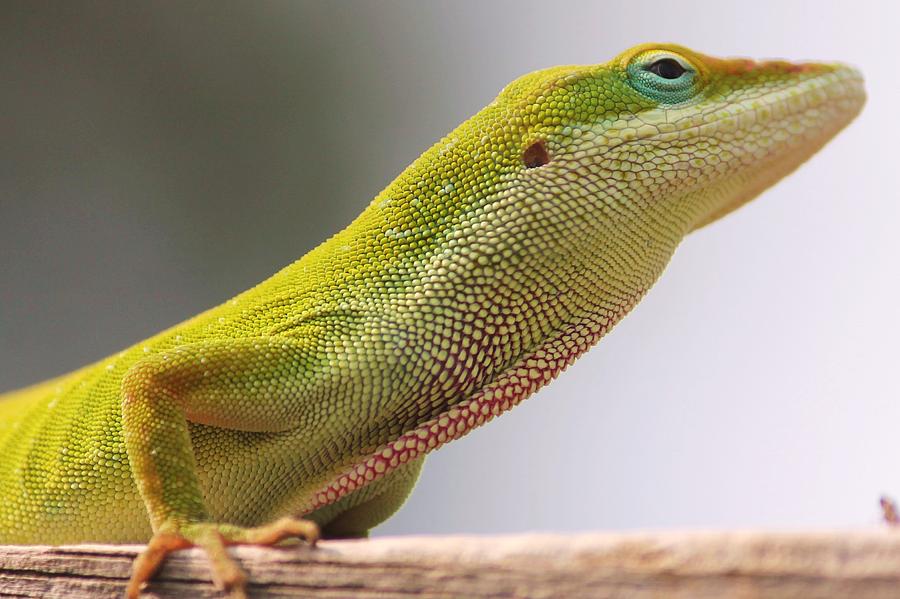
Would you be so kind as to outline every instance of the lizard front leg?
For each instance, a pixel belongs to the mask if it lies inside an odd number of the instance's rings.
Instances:
[[[304,404],[314,384],[316,366],[309,342],[275,337],[205,342],[184,346],[140,361],[129,371],[122,383],[122,417],[124,438],[133,476],[147,508],[154,534],[146,549],[136,561],[126,596],[136,598],[143,583],[147,582],[169,552],[191,546],[201,546],[209,556],[216,585],[242,598],[245,576],[224,550],[227,544],[273,544],[289,536],[301,537],[314,544],[319,532],[314,522],[287,518],[259,528],[246,528],[213,521],[203,499],[188,422],[252,432],[279,432],[299,427]]]

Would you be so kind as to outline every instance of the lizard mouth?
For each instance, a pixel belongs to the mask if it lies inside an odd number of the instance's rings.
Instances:
[[[690,230],[695,230],[729,213],[754,198],[800,166],[854,119],[865,103],[862,74],[850,67],[836,66],[799,84],[734,103],[710,113],[710,122],[686,128],[678,135],[679,139],[693,138],[690,143],[697,144],[700,137],[707,137],[718,149],[717,160],[724,165],[722,171],[726,175],[710,183],[722,193],[709,195],[721,198],[719,205],[707,206]]]
[[[729,90],[707,89],[702,99],[689,105],[665,108],[633,118],[627,125],[638,135],[608,135],[608,131],[599,128],[595,133],[606,141],[591,155],[595,162],[622,155],[636,146],[658,146],[671,156],[681,156],[667,167],[673,170],[692,170],[691,177],[697,182],[697,171],[704,170],[729,176],[781,158],[799,165],[854,119],[861,110],[866,99],[861,72],[851,67],[842,65],[771,63],[753,63],[748,60],[743,70],[779,69],[783,74],[798,75],[783,77],[779,85],[759,86],[760,91],[741,97],[728,98]],[[650,125],[651,131],[641,136],[641,125]],[[691,162],[699,161],[693,169]]]
[[[756,95],[716,104],[708,110],[697,110],[697,106],[667,111],[667,121],[674,126],[670,133],[661,133],[652,137],[662,139],[668,136],[683,139],[702,137],[715,139],[720,147],[726,150],[738,145],[757,160],[765,158],[767,151],[803,139],[819,137],[825,132],[827,140],[845,126],[860,112],[865,101],[862,75],[851,67],[832,65],[810,65],[822,69],[822,73],[800,81],[786,80],[783,86]]]
[[[638,116],[628,123],[633,136],[616,135],[592,155],[593,162],[618,161],[630,156],[665,156],[655,162],[663,177],[654,197],[673,195],[684,197],[703,191],[702,196],[689,211],[692,215],[685,224],[685,233],[705,225],[746,203],[798,167],[854,119],[861,110],[866,99],[861,72],[849,66],[822,64],[799,65],[781,62],[763,63],[742,60],[733,70],[741,76],[755,71],[762,82],[768,72],[773,83],[743,86],[750,91],[743,95],[733,87],[712,86],[704,90],[701,100],[686,105],[666,108]],[[641,125],[653,128],[648,134],[641,135]],[[616,194],[616,188],[611,183],[606,192]],[[609,135],[607,130],[597,130],[599,136]]]

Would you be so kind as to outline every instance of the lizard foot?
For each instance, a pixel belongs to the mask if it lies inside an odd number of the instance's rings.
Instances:
[[[126,592],[127,599],[137,599],[143,585],[150,580],[168,554],[177,550],[194,546],[202,548],[208,556],[215,586],[227,592],[231,599],[246,599],[245,586],[247,577],[243,571],[227,553],[226,546],[240,544],[270,546],[289,538],[301,538],[314,546],[320,535],[318,526],[312,521],[286,517],[269,524],[251,528],[247,528],[224,524],[206,523],[194,523],[177,526],[175,532],[164,527],[153,535],[145,550],[136,558]]]

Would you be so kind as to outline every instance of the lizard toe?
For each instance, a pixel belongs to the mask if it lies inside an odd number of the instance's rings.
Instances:
[[[126,599],[137,599],[141,589],[152,577],[159,568],[167,555],[174,551],[194,546],[201,548],[206,553],[211,569],[213,582],[217,588],[226,592],[231,599],[246,599],[246,575],[225,548],[229,545],[248,545],[271,546],[289,538],[299,538],[314,546],[320,536],[319,528],[316,523],[309,520],[286,517],[269,524],[256,527],[244,527],[206,522],[177,525],[174,531],[167,528],[155,533],[145,549],[135,560],[131,577],[126,590]]]

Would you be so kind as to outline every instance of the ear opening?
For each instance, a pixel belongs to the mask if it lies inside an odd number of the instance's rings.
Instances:
[[[545,165],[550,162],[550,157],[543,140],[538,140],[527,147],[522,154],[522,159],[525,167],[530,169]]]

